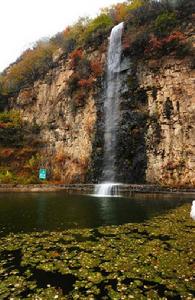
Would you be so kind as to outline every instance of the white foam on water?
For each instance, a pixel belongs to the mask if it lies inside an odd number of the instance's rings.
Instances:
[[[120,193],[119,186],[122,184],[118,183],[106,182],[105,183],[99,184],[98,183],[95,187],[95,196],[102,197],[120,197]]]
[[[191,209],[190,216],[194,221],[195,219],[195,200],[193,200]]]

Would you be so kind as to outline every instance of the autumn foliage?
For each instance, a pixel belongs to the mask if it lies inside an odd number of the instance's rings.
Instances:
[[[52,60],[52,55],[55,49],[55,47],[49,44],[44,42],[39,42],[35,48],[26,50],[21,56],[16,63],[11,66],[6,72],[6,75],[2,79],[1,84],[3,85],[3,89],[4,93],[18,91],[21,87],[26,86],[30,83],[38,78],[42,74],[50,68]]]
[[[98,60],[97,60],[93,59],[95,60],[90,61],[90,66],[91,70],[95,77],[98,77],[102,75],[103,71],[103,67],[102,63]]]
[[[83,87],[90,88],[92,85],[94,81],[94,78],[92,77],[87,78],[89,79],[82,79],[78,81],[78,85],[81,87]]]
[[[127,2],[119,3],[113,6],[113,9],[112,14],[111,11],[109,12],[113,15],[114,21],[116,23],[118,23],[124,21],[128,16],[130,12],[136,9],[137,9],[143,5],[144,5],[144,1],[142,0],[134,0],[130,2]]]
[[[83,50],[81,49],[76,49],[69,54],[70,64],[72,68],[75,68],[81,59],[82,59],[83,55]]]
[[[186,39],[186,37],[182,32],[178,31],[174,31],[169,35],[163,38],[159,38],[153,35],[151,37],[148,43],[148,47],[145,49],[145,53],[150,55],[152,54],[165,52],[165,54],[167,49],[169,52],[175,50],[177,47],[178,46],[185,43]]]
[[[70,53],[68,57],[70,65],[70,67],[74,69],[74,71],[68,80],[67,85],[68,86],[67,93],[71,97],[72,101],[72,113],[75,114],[78,108],[82,108],[85,104],[85,100],[86,100],[89,94],[93,94],[98,83],[100,79],[104,72],[104,67],[101,61],[101,54],[94,57],[89,57],[84,49],[80,47],[74,50]]]
[[[7,95],[17,92],[22,88],[26,87],[36,80],[45,75],[48,70],[53,66],[53,55],[58,48],[63,49],[63,59],[70,59],[70,66],[73,68],[80,67],[79,61],[84,61],[85,53],[90,49],[107,49],[107,43],[111,28],[120,22],[124,21],[123,43],[123,47],[126,53],[141,56],[145,54],[149,54],[150,49],[155,52],[157,50],[163,50],[168,51],[169,44],[172,52],[173,47],[177,42],[181,45],[184,41],[178,28],[186,20],[191,21],[195,13],[194,4],[194,0],[182,1],[177,1],[177,9],[170,5],[171,1],[137,0],[131,0],[108,7],[101,10],[98,16],[91,19],[87,17],[83,18],[79,18],[77,22],[71,26],[66,27],[62,32],[58,33],[52,38],[38,42],[33,48],[25,51],[14,64],[11,65],[4,73],[0,75],[0,95]],[[101,76],[103,72],[103,68],[99,61],[90,61],[90,68],[92,75],[96,78]],[[88,79],[91,74],[84,75],[79,78],[82,82],[78,85],[88,85]]]
[[[4,148],[1,150],[1,154],[0,152],[1,157],[8,158],[14,153],[14,152],[13,148]]]

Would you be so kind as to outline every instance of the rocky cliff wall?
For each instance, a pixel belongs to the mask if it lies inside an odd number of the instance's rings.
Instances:
[[[146,181],[149,182],[172,186],[194,186],[195,184],[195,114],[195,73],[192,66],[192,62],[187,59],[182,60],[170,58],[165,58],[159,61],[151,61],[147,66],[139,65],[137,74],[140,85],[147,91],[148,99],[148,112],[149,116],[147,124],[147,131],[145,136],[147,152],[147,160]]]
[[[11,99],[9,104],[11,109],[19,111],[23,121],[33,128],[38,127],[37,139],[41,144],[38,151],[39,155],[38,167],[46,168],[49,173],[49,179],[60,182],[72,183],[85,181],[89,166],[91,162],[92,150],[92,144],[95,134],[95,126],[97,117],[95,101],[97,90],[89,89],[85,88],[85,101],[77,103],[73,100],[73,96],[70,92],[69,82],[75,71],[71,64],[70,60],[64,59],[57,55],[54,59],[56,66],[48,72],[44,78],[34,82],[33,86],[22,89],[16,98]],[[88,54],[88,59],[93,59],[99,57],[103,63],[105,58],[96,51]]]
[[[166,56],[158,60],[135,61],[128,57],[123,58],[120,77],[122,82],[120,101],[121,111],[120,124],[117,130],[118,140],[117,150],[118,168],[118,181],[130,183],[142,183],[146,182],[172,186],[195,186],[194,176],[195,170],[195,98],[194,83],[195,79],[192,59],[177,59],[172,56]],[[70,83],[73,84],[74,74],[79,72],[72,66],[70,61],[57,54],[54,58],[55,66],[41,79],[34,82],[33,86],[21,90],[17,97],[10,100],[10,108],[19,111],[24,122],[33,128],[37,128],[37,139],[39,143],[39,159],[38,166],[46,168],[49,172],[49,180],[67,183],[97,182],[101,180],[103,149],[103,137],[104,123],[103,104],[104,98],[105,54],[98,51],[94,51],[85,55],[88,60],[97,61],[102,64],[104,70],[98,80],[93,78],[93,88],[88,88],[91,78],[83,82],[82,94],[77,93],[76,89],[70,93]]]

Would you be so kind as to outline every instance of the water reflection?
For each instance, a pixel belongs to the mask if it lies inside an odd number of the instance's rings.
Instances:
[[[135,194],[129,198],[121,197],[93,197],[89,195],[74,195],[60,192],[62,193],[0,193],[0,235],[4,235],[11,232],[25,232],[49,230],[49,231],[62,230],[69,228],[90,228],[105,225],[117,225],[130,222],[142,222],[157,215],[165,213],[170,209],[177,207],[187,202],[191,202],[195,195],[166,195],[157,195]]]
[[[46,211],[47,205],[47,196],[45,195],[40,195],[37,200],[36,202],[37,204],[37,218],[36,220],[37,228],[42,228],[42,224],[44,224],[45,220]]]

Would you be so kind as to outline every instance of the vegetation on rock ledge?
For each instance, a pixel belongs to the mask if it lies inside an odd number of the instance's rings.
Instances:
[[[37,175],[39,163],[40,158],[37,152],[39,146],[38,137],[37,139],[38,128],[29,127],[28,123],[23,122],[18,111],[11,110],[9,111],[0,113],[0,176],[0,183],[20,183],[24,184],[35,183],[37,182]]]
[[[172,1],[166,0],[157,1],[155,0],[131,0],[103,9],[97,17],[93,19],[85,18],[80,18],[74,25],[67,27],[64,31],[57,34],[51,39],[40,41],[31,49],[26,50],[18,59],[15,63],[10,66],[0,77],[0,95],[4,95],[18,92],[22,88],[29,85],[47,72],[49,68],[54,66],[53,56],[60,47],[63,51],[61,56],[66,59],[70,53],[76,49],[96,49],[104,44],[108,37],[111,29],[114,25],[122,21],[125,21],[125,31],[123,41],[124,53],[136,56],[147,56],[147,54],[161,56],[176,51],[177,56],[183,56],[189,53],[190,46],[186,36],[183,32],[186,28],[186,24],[193,22],[195,7],[193,0],[183,0],[175,1],[176,5],[171,5]],[[147,51],[151,49],[152,44],[152,51]]]

